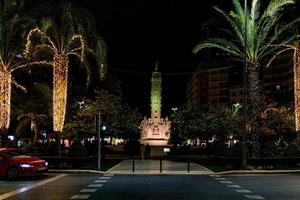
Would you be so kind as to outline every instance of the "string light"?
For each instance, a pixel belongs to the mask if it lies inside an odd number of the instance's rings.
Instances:
[[[1,64],[0,69],[0,129],[2,130],[6,130],[9,128],[10,120],[10,110],[11,92],[11,72],[6,70],[6,67],[3,66],[3,64]]]
[[[293,59],[294,65],[294,69],[293,67],[294,73],[294,92],[295,110],[295,125],[296,131],[299,131],[300,129],[300,50],[295,48],[294,53]]]
[[[80,61],[83,61],[84,49],[85,44],[82,35],[75,35],[66,43],[62,41],[58,41],[57,46],[47,35],[37,28],[35,28],[28,33],[27,42],[24,55],[29,59],[35,58],[37,54],[44,49],[48,49],[52,55],[53,59],[51,62],[45,61],[37,61],[33,63],[38,64],[50,64],[53,68],[53,130],[57,132],[62,132],[64,125],[66,111],[67,99],[68,76],[69,60],[68,56],[72,56],[71,55],[79,57]],[[33,45],[32,41],[35,35],[40,38],[39,44]],[[58,44],[68,44],[64,46]],[[46,41],[44,43],[40,44],[42,41]],[[62,40],[65,38],[59,38]]]

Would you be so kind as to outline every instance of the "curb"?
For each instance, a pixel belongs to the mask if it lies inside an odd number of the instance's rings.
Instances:
[[[215,175],[227,175],[244,174],[285,174],[296,173],[300,173],[300,170],[234,170],[232,171],[216,172]]]
[[[91,170],[59,170],[52,169],[48,170],[48,173],[58,173],[73,174],[103,174],[107,173],[103,171]]]

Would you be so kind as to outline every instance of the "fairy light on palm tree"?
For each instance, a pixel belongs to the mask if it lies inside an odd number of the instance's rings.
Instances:
[[[30,18],[21,18],[19,12],[23,6],[22,1],[8,0],[2,0],[0,6],[0,134],[6,135],[10,124],[11,102],[11,90],[12,84],[16,85],[19,89],[26,90],[23,86],[19,85],[13,78],[13,73],[18,69],[27,67],[28,65],[25,61],[20,55],[21,44],[22,38],[19,33],[23,31],[21,30],[19,24],[27,28],[30,24]]]
[[[67,99],[68,76],[69,66],[69,57],[74,56],[78,57],[81,61],[83,60],[84,50],[84,41],[82,35],[74,35],[70,37],[69,36],[59,32],[55,26],[52,21],[44,21],[43,25],[44,31],[39,30],[41,29],[36,28],[30,31],[28,35],[25,53],[26,58],[30,60],[39,59],[44,60],[40,63],[51,65],[53,68],[53,130],[58,132],[62,132],[64,125],[66,111]],[[50,59],[46,60],[41,59],[38,55],[42,55],[45,54],[51,54]],[[50,26],[52,28],[49,30]],[[49,37],[47,33],[49,33]]]

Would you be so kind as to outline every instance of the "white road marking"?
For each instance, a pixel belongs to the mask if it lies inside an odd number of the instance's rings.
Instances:
[[[215,180],[227,180],[224,178],[215,178]]]
[[[69,199],[88,199],[90,195],[74,195]]]
[[[230,181],[220,181],[220,183],[227,184],[234,184]]]
[[[103,176],[105,177],[114,176],[114,174],[104,174]]]
[[[235,189],[236,192],[241,193],[253,193],[249,190],[245,189]]]
[[[208,175],[211,177],[220,177],[220,175]]]
[[[264,200],[265,198],[259,195],[243,195],[249,199],[256,200]]]
[[[102,184],[89,184],[88,187],[102,187],[104,185]]]
[[[79,192],[86,193],[90,193],[95,192],[98,190],[96,189],[83,189]]]
[[[95,180],[94,183],[106,183],[108,181],[106,180]]]
[[[99,179],[104,179],[107,180],[112,178],[110,177],[99,177]]]
[[[0,195],[0,200],[2,200],[8,198],[17,194],[19,194],[25,192],[29,190],[46,184],[52,182],[61,178],[68,175],[64,174],[60,174],[62,175],[59,175],[49,179],[35,183],[31,184],[30,186],[24,187],[21,188],[4,194]]]
[[[241,188],[241,186],[237,185],[226,185],[227,187],[234,188]]]

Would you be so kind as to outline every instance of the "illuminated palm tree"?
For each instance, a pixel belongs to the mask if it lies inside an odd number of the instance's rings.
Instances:
[[[37,59],[42,61],[46,64],[53,66],[53,127],[54,131],[62,132],[64,124],[66,110],[67,100],[68,75],[69,67],[69,60],[70,56],[76,56],[82,61],[84,53],[84,41],[81,35],[71,33],[64,28],[59,30],[56,25],[51,19],[45,19],[42,21],[41,30],[37,28],[30,31],[27,38],[27,41],[25,53],[26,60],[33,61]]]
[[[22,87],[15,82],[12,77],[13,73],[18,69],[26,67],[27,65],[26,61],[22,59],[21,50],[22,37],[24,33],[24,29],[30,25],[30,21],[29,18],[19,16],[22,9],[23,3],[24,2],[15,0],[1,0],[0,5],[0,133],[4,136],[1,141],[1,145],[5,145],[7,131],[9,127],[10,123],[10,108],[11,96],[11,83],[15,83],[17,86]]]
[[[229,32],[231,33],[232,40],[221,38],[211,38],[201,42],[193,50],[195,53],[205,48],[218,48],[230,54],[242,62],[245,55],[244,54],[245,44],[247,44],[246,52],[248,77],[249,111],[249,116],[251,128],[251,134],[253,146],[252,154],[255,157],[259,156],[259,142],[260,117],[264,100],[262,84],[260,78],[260,72],[262,69],[261,61],[271,55],[281,50],[281,47],[272,45],[277,44],[287,44],[295,39],[296,35],[287,34],[298,21],[296,20],[279,27],[275,27],[283,17],[285,7],[289,5],[294,4],[296,0],[271,0],[263,12],[262,9],[260,0],[252,0],[250,12],[247,12],[247,16],[245,20],[245,12],[239,0],[233,0],[234,10],[228,14],[220,9],[215,7],[216,11],[227,21],[230,26]],[[246,42],[244,35],[246,29]]]

